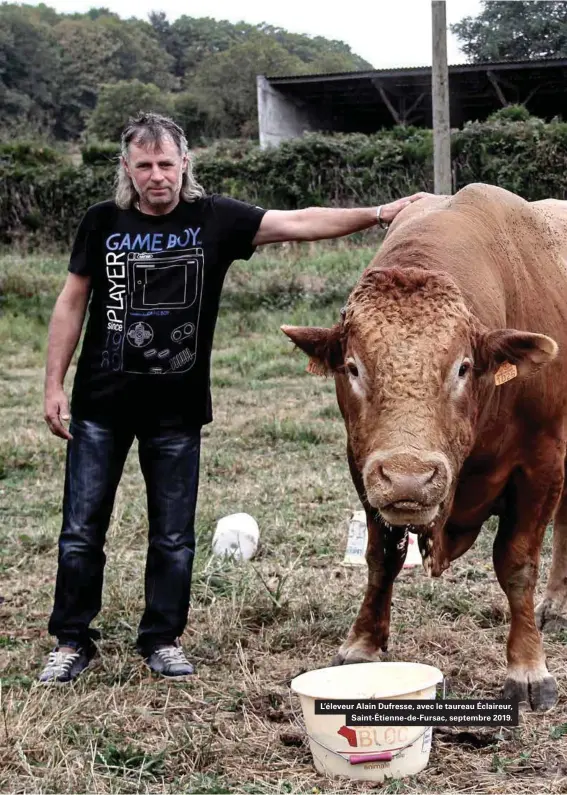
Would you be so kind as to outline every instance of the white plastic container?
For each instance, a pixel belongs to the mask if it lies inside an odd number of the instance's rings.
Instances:
[[[354,511],[349,522],[346,550],[342,564],[352,566],[366,565],[367,531],[366,513],[363,511]],[[417,535],[408,531],[408,543],[406,557],[403,566],[404,569],[411,568],[422,565],[422,558],[419,549]]]
[[[237,513],[223,517],[218,521],[212,541],[212,550],[215,555],[223,556],[230,556],[238,560],[247,560],[252,558],[257,551],[259,540],[259,526],[253,517],[246,513]]]
[[[315,670],[303,674],[292,680],[291,687],[299,696],[314,763],[318,771],[330,776],[343,776],[353,779],[381,782],[390,777],[399,778],[419,773],[428,763],[432,741],[432,727],[418,726],[372,726],[346,727],[344,713],[315,714],[315,699],[358,700],[436,699],[436,685],[444,680],[443,673],[438,669],[430,665],[402,662],[377,662],[346,665]]]
[[[366,515],[364,511],[355,511],[352,516],[348,526],[347,544],[343,563],[349,565],[365,565],[366,561],[365,556],[367,544],[367,532]]]

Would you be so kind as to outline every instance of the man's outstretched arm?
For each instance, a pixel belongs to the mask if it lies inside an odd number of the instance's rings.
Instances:
[[[253,242],[255,246],[276,242],[293,241],[309,241],[341,237],[373,226],[378,224],[377,207],[345,209],[341,208],[321,208],[316,207],[299,210],[285,211],[269,210],[265,214]],[[421,192],[381,206],[380,219],[386,223],[391,223],[399,212],[409,204],[431,194]]]

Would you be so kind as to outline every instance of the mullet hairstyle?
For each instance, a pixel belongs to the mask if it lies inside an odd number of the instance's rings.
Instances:
[[[140,146],[148,146],[158,150],[166,139],[172,139],[181,155],[188,155],[188,145],[183,130],[170,118],[154,113],[140,113],[137,117],[131,118],[121,134],[121,154],[124,159],[128,158],[129,146],[132,142]],[[120,209],[128,209],[132,207],[138,196],[132,181],[125,168],[123,162],[119,160],[116,178],[115,191],[115,202]],[[191,159],[187,158],[187,166],[182,175],[180,198],[186,202],[192,202],[204,196],[205,192],[201,185],[195,180],[192,169]]]

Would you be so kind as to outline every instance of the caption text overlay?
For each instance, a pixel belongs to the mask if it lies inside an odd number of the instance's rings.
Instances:
[[[346,716],[346,726],[362,726],[407,725],[425,726],[434,725],[483,725],[492,726],[497,725],[518,726],[518,701],[488,700],[393,700],[389,699],[377,700],[315,700],[315,714],[340,714]]]

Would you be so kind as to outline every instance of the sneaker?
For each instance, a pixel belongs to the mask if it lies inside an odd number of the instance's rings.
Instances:
[[[158,646],[144,661],[153,672],[165,677],[172,678],[183,678],[191,675],[195,672],[192,664],[188,661],[182,648],[177,640],[175,644]]]
[[[60,684],[65,684],[70,682],[77,678],[89,665],[92,658],[83,648],[79,648],[72,652],[66,651],[61,651],[56,647],[49,655],[47,663],[45,667],[38,678],[40,683],[45,684],[57,683]]]

